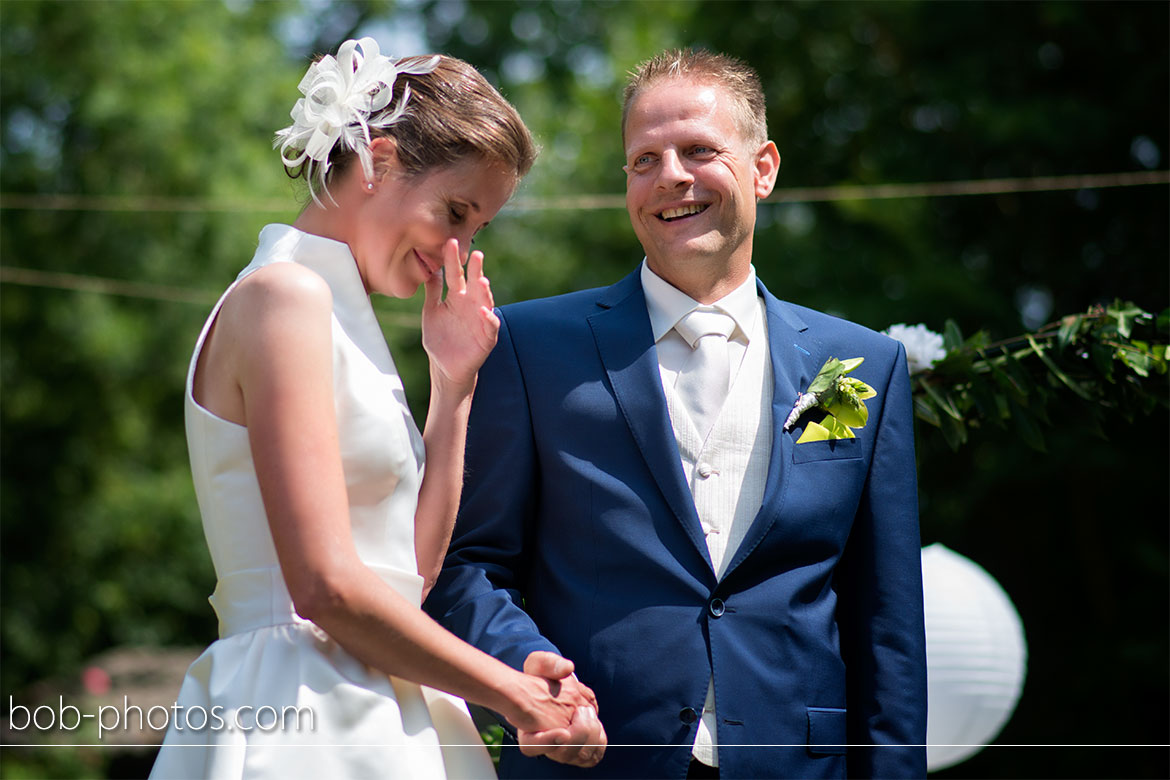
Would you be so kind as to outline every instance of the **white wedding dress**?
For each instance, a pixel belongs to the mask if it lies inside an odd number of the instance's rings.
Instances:
[[[423,467],[424,446],[406,403],[402,384],[347,245],[282,225],[264,227],[255,256],[213,310],[197,342],[187,378],[185,401],[187,437],[197,497],[218,582],[211,600],[219,620],[219,638],[189,667],[151,776],[161,778],[393,778],[496,777],[490,759],[461,699],[386,675],[357,661],[319,628],[296,614],[279,566],[259,490],[246,429],[211,414],[192,399],[195,365],[208,331],[228,293],[249,273],[274,262],[295,262],[316,272],[329,284],[333,298],[333,374],[335,402],[353,538],[363,562],[412,604],[420,604],[422,584],[414,555],[414,516]]]

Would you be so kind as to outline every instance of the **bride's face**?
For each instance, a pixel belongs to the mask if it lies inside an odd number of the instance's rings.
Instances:
[[[494,217],[514,192],[517,177],[503,166],[473,158],[406,178],[392,171],[381,178],[363,205],[358,227],[359,239],[352,247],[366,290],[400,298],[412,297],[420,286],[443,268],[442,248],[450,238],[457,238],[464,263],[470,251],[472,237]]]

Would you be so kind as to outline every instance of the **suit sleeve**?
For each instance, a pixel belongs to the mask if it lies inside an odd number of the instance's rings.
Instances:
[[[442,572],[423,607],[436,620],[459,637],[519,670],[528,654],[536,650],[560,651],[543,637],[523,608],[523,592],[540,482],[528,397],[508,322],[498,309],[501,321],[498,343],[480,370],[469,422],[465,464],[465,481],[458,517]]]
[[[912,402],[905,350],[899,343],[886,386],[886,397],[878,423],[870,470],[838,576],[840,642],[847,670],[848,743],[847,768],[850,777],[926,777],[926,660]]]

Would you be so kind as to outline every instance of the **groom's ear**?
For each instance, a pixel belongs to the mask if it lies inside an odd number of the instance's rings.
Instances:
[[[769,140],[764,143],[756,153],[754,164],[754,181],[756,197],[761,200],[769,196],[772,192],[776,183],[781,162],[781,157],[773,141]]]

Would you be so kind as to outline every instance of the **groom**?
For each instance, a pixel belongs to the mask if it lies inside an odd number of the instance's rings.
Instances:
[[[766,133],[764,97],[754,70],[730,57],[687,49],[665,53],[642,65],[627,86],[623,120],[629,215],[646,260],[613,287],[505,306],[498,345],[481,370],[469,430],[463,503],[444,571],[424,606],[451,631],[520,669],[533,651],[550,650],[574,661],[579,680],[594,690],[611,747],[590,772],[571,766],[592,748],[549,745],[543,758],[505,749],[499,768],[503,777],[925,777],[925,653],[911,403],[905,353],[899,344],[862,327],[775,299],[755,277],[751,253],[757,203],[773,189],[781,158]],[[877,391],[854,439],[799,441],[824,412],[813,408],[785,427],[794,403],[828,359],[865,358],[851,375]],[[577,743],[600,739],[601,728],[587,719],[574,729]]]

